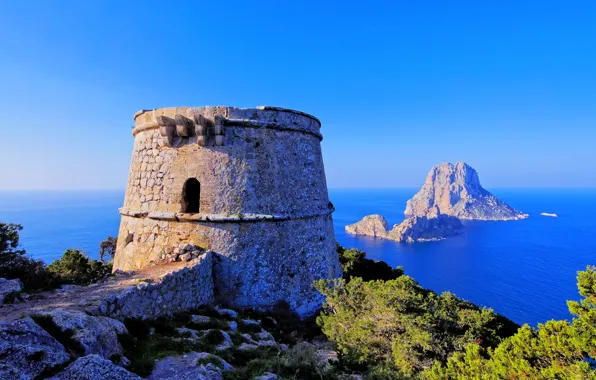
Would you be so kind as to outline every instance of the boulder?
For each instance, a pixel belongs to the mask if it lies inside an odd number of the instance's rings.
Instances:
[[[23,288],[22,282],[18,279],[8,280],[4,278],[0,278],[0,304],[4,303],[5,297],[9,294],[15,292],[21,292]]]
[[[65,369],[50,379],[51,380],[142,380],[139,376],[128,371],[123,368],[118,366],[98,355],[88,355],[79,358],[72,363]]]
[[[255,377],[254,380],[277,380],[278,378],[278,376],[277,375],[270,372],[265,372],[263,375]]]
[[[440,213],[456,217],[460,219],[479,220],[514,220],[527,218],[529,216],[508,205],[483,188],[480,184],[477,172],[464,162],[459,162],[454,165],[450,163],[443,163],[432,168],[428,175],[424,184],[419,192],[407,202],[405,213],[408,216],[426,216],[435,205]]]
[[[217,310],[221,315],[229,318],[234,319],[238,318],[238,313],[235,311],[231,309],[217,308],[216,308]]]
[[[80,344],[84,355],[97,354],[107,358],[113,355],[122,355],[123,351],[118,339],[118,334],[128,333],[126,328],[122,322],[108,317],[98,316],[92,316],[80,311],[72,311],[61,309],[57,309],[39,314],[51,317],[53,322],[63,331],[72,330],[73,332],[72,339]]]
[[[222,380],[222,371],[234,369],[233,367],[222,359],[216,356],[206,353],[192,352],[187,354],[179,356],[170,356],[157,361],[151,375],[146,379],[153,380]]]
[[[0,322],[0,379],[31,379],[35,378],[45,371],[65,363],[70,359],[70,355],[66,353],[64,346],[33,321],[29,316],[15,321]]]

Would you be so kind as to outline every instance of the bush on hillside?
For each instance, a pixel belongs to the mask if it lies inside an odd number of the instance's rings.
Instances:
[[[353,277],[357,277],[361,278],[365,281],[376,280],[394,280],[404,274],[402,267],[392,268],[384,262],[371,260],[366,258],[366,253],[357,249],[344,249],[341,245],[337,244],[336,248],[343,273],[344,279],[348,280]]]
[[[450,293],[437,294],[421,287],[411,277],[403,275],[393,280],[366,282],[356,277],[347,282],[344,278],[327,281],[321,280],[316,283],[317,289],[327,297],[324,309],[317,321],[325,335],[336,344],[348,363],[361,364],[389,364],[404,375],[410,376],[431,367],[435,361],[444,362],[455,352],[463,352],[468,344],[476,344],[482,347],[494,347],[504,338],[516,332],[518,326],[510,320],[495,313],[490,309],[481,308]]]
[[[21,225],[0,223],[0,277],[10,279],[20,279],[23,284],[24,290],[28,292],[53,289],[63,284],[88,284],[99,280],[111,272],[111,266],[96,260],[90,260],[82,251],[70,249],[65,252],[61,259],[47,266],[41,261],[27,256],[24,249],[19,248],[19,233],[22,229]],[[109,244],[105,244],[106,255],[111,255]],[[115,239],[111,238],[110,244],[115,243]],[[104,241],[100,247],[104,248]],[[106,241],[110,240],[109,236]]]
[[[111,272],[112,266],[104,264],[100,261],[92,260],[80,250],[74,249],[68,249],[59,260],[56,260],[47,267],[48,271],[53,273],[59,277],[62,283],[69,284],[77,284],[84,285],[99,281]]]
[[[525,379],[580,379],[596,378],[596,268],[588,266],[586,270],[578,272],[578,289],[582,298],[580,302],[567,301],[569,311],[575,316],[571,322],[565,320],[559,321],[552,320],[540,325],[536,329],[524,324],[515,335],[506,339],[493,349],[474,344],[467,345],[465,351],[456,353],[445,363],[438,362],[425,374],[425,378],[438,380],[467,378],[486,379],[492,378]]]
[[[25,250],[19,248],[19,233],[22,229],[22,225],[9,223],[0,223],[0,277],[10,279],[19,279],[23,284],[24,290],[28,291],[35,290],[50,289],[58,286],[59,282],[55,275],[46,271],[43,262],[27,256]]]

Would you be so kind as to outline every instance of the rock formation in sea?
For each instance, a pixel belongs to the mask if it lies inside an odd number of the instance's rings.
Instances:
[[[407,203],[405,212],[406,216],[426,216],[435,206],[441,214],[453,216],[460,219],[475,220],[515,220],[527,218],[529,216],[517,210],[500,200],[480,185],[478,174],[472,167],[463,162],[459,162],[454,165],[450,163],[444,163],[436,166],[431,169],[421,190],[411,199]]]
[[[386,220],[383,216],[377,214],[366,216],[359,222],[346,226],[345,229],[348,233],[353,234],[372,236],[396,241],[409,243],[444,239],[446,237],[460,234],[463,227],[459,219],[451,216],[435,213],[434,215],[422,216],[415,216],[405,219],[402,223],[394,225],[390,231],[388,228],[388,224]]]

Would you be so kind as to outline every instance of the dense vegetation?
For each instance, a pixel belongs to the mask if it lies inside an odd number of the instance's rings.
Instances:
[[[369,271],[363,272],[369,281],[354,276],[354,268],[375,265],[359,251],[338,248],[342,265],[351,278],[317,282],[316,286],[327,298],[325,308],[317,320],[326,336],[337,345],[344,365],[355,370],[365,372],[366,378],[383,379],[421,378],[426,379],[523,379],[551,378],[561,379],[596,378],[594,359],[596,355],[596,268],[590,267],[578,274],[578,288],[583,299],[579,302],[568,301],[570,312],[576,317],[571,321],[549,321],[535,329],[525,325],[520,328],[508,319],[495,313],[490,309],[480,308],[447,292],[440,295],[421,287],[410,277],[402,275],[390,280],[375,280]]]
[[[36,291],[52,289],[64,284],[87,284],[98,281],[111,272],[111,262],[103,262],[89,259],[82,251],[74,249],[68,249],[61,258],[46,266],[42,261],[33,259],[27,255],[25,250],[19,248],[19,233],[22,229],[21,225],[0,223],[0,277],[10,279],[20,279],[25,291]],[[112,258],[115,250],[116,239],[109,237],[100,246],[104,259]]]

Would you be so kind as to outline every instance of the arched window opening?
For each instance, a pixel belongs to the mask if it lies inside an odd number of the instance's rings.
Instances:
[[[185,182],[183,190],[183,212],[188,213],[200,213],[200,182],[195,178],[190,178]]]

